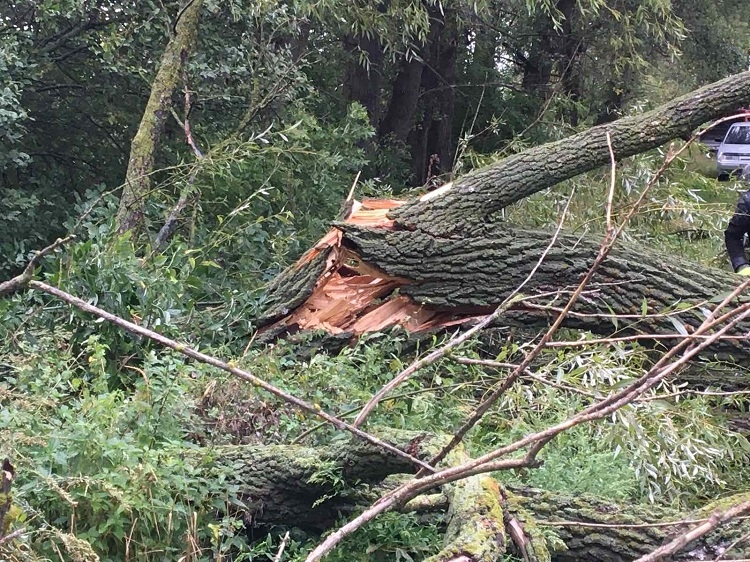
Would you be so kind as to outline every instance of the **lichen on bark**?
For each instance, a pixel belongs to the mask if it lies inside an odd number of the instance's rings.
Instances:
[[[131,148],[126,175],[117,215],[117,227],[120,234],[139,228],[143,220],[144,207],[151,187],[150,175],[154,170],[154,162],[165,120],[172,103],[172,95],[178,84],[181,72],[190,53],[195,48],[200,11],[204,0],[191,0],[178,14],[178,20],[174,26],[174,32],[163,53],[139,127],[131,143]]]

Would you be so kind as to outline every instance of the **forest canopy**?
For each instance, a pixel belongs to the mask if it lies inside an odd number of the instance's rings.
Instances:
[[[750,559],[750,445],[747,434],[750,285],[728,265],[723,233],[747,182],[717,179],[715,153],[698,141],[706,126],[750,107],[750,4],[740,0],[494,0],[441,2],[433,0],[280,2],[32,0],[0,3],[0,559],[12,561],[429,560],[433,562]]]

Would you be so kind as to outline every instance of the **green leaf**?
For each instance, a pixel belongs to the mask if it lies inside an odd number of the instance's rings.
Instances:
[[[688,335],[688,332],[684,323],[676,317],[670,316],[670,320],[678,333],[682,335]]]

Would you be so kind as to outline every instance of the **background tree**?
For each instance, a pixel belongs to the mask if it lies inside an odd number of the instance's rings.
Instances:
[[[278,2],[139,2],[38,0],[0,4],[0,282],[23,267],[32,251],[69,232],[79,237],[34,263],[28,274],[83,299],[83,308],[70,307],[38,288],[0,298],[0,458],[13,457],[12,498],[2,499],[1,559],[200,560],[264,558],[303,559],[340,517],[353,516],[413,469],[318,422],[323,411],[350,423],[378,389],[447,340],[443,331],[416,338],[395,327],[368,333],[358,339],[303,332],[266,347],[257,331],[259,316],[277,303],[275,319],[287,317],[293,306],[278,301],[268,282],[326,234],[354,185],[354,196],[413,200],[379,219],[399,221],[400,232],[347,224],[341,236],[351,272],[364,268],[363,257],[402,276],[421,275],[431,282],[380,296],[379,305],[408,294],[484,314],[531,266],[564,215],[564,228],[541,278],[525,290],[549,293],[577,281],[608,231],[609,152],[601,135],[594,146],[562,140],[566,163],[589,162],[560,176],[539,145],[565,138],[619,115],[635,117],[706,82],[745,70],[748,44],[745,2],[507,1],[441,3],[429,0]],[[509,311],[505,323],[464,341],[422,368],[369,414],[365,428],[428,462],[438,444],[470,418],[483,398],[508,387],[463,439],[448,464],[475,459],[570,418],[649,373],[662,352],[658,342],[680,343],[716,303],[689,309],[685,303],[737,288],[727,268],[720,235],[742,185],[716,182],[712,161],[694,146],[655,177],[670,147],[657,145],[699,124],[665,118],[658,142],[618,162],[611,214],[616,221],[648,190],[601,275],[625,276],[630,286],[597,277],[598,293],[584,292],[574,313],[518,374],[549,323],[550,308]],[[481,528],[497,538],[504,530],[533,542],[534,552],[492,540],[487,555],[576,557],[587,540],[606,559],[632,559],[674,536],[674,518],[703,519],[723,496],[740,501],[748,483],[746,372],[737,363],[745,343],[733,335],[666,378],[611,415],[561,433],[541,451],[542,465],[464,481],[425,499],[424,513],[388,513],[353,535],[331,560],[447,557],[477,514],[455,500],[466,496],[493,513]],[[196,9],[197,40],[161,108],[169,107],[149,171],[138,236],[119,236],[116,220],[127,190],[129,155],[155,89],[161,60],[188,8]],[[303,410],[180,354],[193,346],[269,382],[307,404]],[[713,555],[747,557],[744,522],[723,527],[698,544]],[[445,266],[445,248],[466,255],[468,235],[495,242],[486,268]],[[128,333],[89,314],[92,303],[137,327],[180,341],[168,353],[142,332]],[[519,191],[501,201],[480,188],[473,209],[443,190],[417,202],[454,175],[454,194],[485,184]],[[595,507],[597,523],[625,505],[621,522],[660,525],[622,532],[587,528],[587,509]],[[667,289],[650,294],[633,282],[632,262]],[[161,246],[155,238],[185,193],[173,236]],[[428,264],[432,272],[405,265],[403,257]],[[735,79],[724,90],[737,93],[746,78]],[[533,171],[527,179],[509,164]],[[187,144],[187,129],[202,158]],[[279,501],[253,501],[266,493]]]

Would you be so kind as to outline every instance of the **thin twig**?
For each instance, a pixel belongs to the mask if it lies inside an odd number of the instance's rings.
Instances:
[[[7,543],[20,536],[26,532],[26,528],[20,528],[0,538],[0,545]]]
[[[726,548],[723,553],[716,557],[714,562],[718,562],[724,559],[725,561],[728,553],[741,543],[744,542],[750,538],[750,533],[746,533],[746,534],[742,536],[737,539]]]
[[[281,543],[277,553],[274,559],[274,562],[280,562],[284,551],[286,546],[289,541],[290,536],[290,532],[288,530],[284,536]]]
[[[616,159],[609,129],[606,132],[606,138],[611,160],[611,170],[610,174],[611,176],[610,187],[608,195],[606,211],[606,228],[607,232],[612,231],[612,210],[614,194],[616,182]]]
[[[610,524],[581,521],[570,521],[566,520],[560,521],[550,521],[538,520],[537,524],[541,526],[585,527],[611,529],[635,529],[654,528],[680,526],[705,522],[708,519],[686,519],[670,522],[662,522],[635,524],[624,524],[614,523]]]
[[[717,510],[704,522],[647,555],[639,558],[634,562],[656,562],[665,558],[670,557],[684,548],[691,542],[703,536],[720,525],[750,511],[750,501],[744,501],[729,508],[723,511]]]
[[[164,224],[159,231],[154,243],[154,247],[156,251],[161,251],[173,234],[177,227],[177,222],[184,209],[192,199],[195,194],[194,184],[197,178],[199,171],[199,167],[195,166],[188,178],[185,187],[182,189],[178,200],[171,210]],[[197,160],[200,161],[205,157],[193,139],[190,125],[189,116],[192,107],[190,93],[188,86],[186,70],[183,67],[182,81],[183,79],[184,103],[184,120],[180,121],[173,108],[172,113],[175,118],[181,125],[185,134],[186,142],[191,148]]]
[[[522,375],[537,381],[545,385],[582,395],[599,400],[602,396],[571,386],[551,381],[527,368]],[[471,358],[455,357],[454,359],[457,363],[469,365],[476,365],[489,367],[497,369],[503,368],[506,369],[518,369],[519,365],[511,363],[506,363],[489,360],[475,359]]]
[[[30,288],[35,289],[54,296],[78,309],[104,319],[131,333],[141,335],[188,357],[230,373],[259,387],[276,396],[286,402],[300,409],[325,420],[338,429],[347,431],[359,438],[417,465],[423,469],[434,473],[435,469],[423,461],[327,413],[307,402],[282,390],[250,373],[212,356],[200,352],[185,345],[146,328],[133,323],[90,304],[64,291],[44,283],[32,280],[28,284]]]
[[[676,340],[693,338],[697,337],[688,334],[671,333],[673,334],[640,334],[629,336],[606,338],[590,339],[571,341],[561,341],[549,342],[546,346],[552,348],[579,347],[583,346],[606,345],[643,340]],[[727,335],[722,340],[748,340],[748,335]],[[711,336],[698,336],[698,338],[706,338]]]

